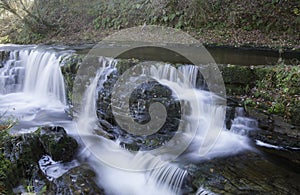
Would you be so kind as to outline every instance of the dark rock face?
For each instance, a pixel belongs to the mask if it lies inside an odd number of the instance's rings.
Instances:
[[[89,166],[84,164],[75,168],[74,168],[62,176],[54,181],[52,187],[52,193],[49,194],[61,194],[66,195],[70,194],[87,195],[101,195],[105,194],[103,189],[99,188],[95,182],[94,183],[95,174],[89,167]]]
[[[3,162],[7,162],[5,167],[1,167],[1,171],[5,170],[4,180],[6,180],[5,184],[7,193],[11,192],[14,187],[21,185],[29,185],[34,187],[35,193],[42,188],[40,185],[49,185],[49,182],[40,170],[38,162],[43,155],[48,154],[58,161],[68,161],[72,160],[78,145],[75,139],[67,135],[65,130],[61,127],[44,127],[35,132],[16,136],[9,135],[9,134],[1,131],[0,154]],[[38,181],[33,184],[30,183],[33,181]]]
[[[150,121],[149,108],[150,105],[155,102],[159,102],[163,104],[167,111],[167,118],[165,123],[161,129],[156,133],[146,136],[140,136],[129,134],[118,125],[114,118],[111,108],[111,96],[112,90],[118,78],[118,71],[113,71],[108,77],[107,81],[104,82],[103,87],[98,91],[97,112],[100,123],[106,132],[112,135],[113,139],[119,138],[121,141],[121,145],[130,150],[147,150],[156,148],[171,139],[178,128],[181,116],[181,111],[180,102],[173,95],[171,90],[167,87],[162,85],[155,81],[153,81],[139,85],[130,95],[129,104],[130,114],[135,121],[140,124],[145,124]]]
[[[275,115],[267,114],[263,113],[258,110],[250,109],[247,110],[248,115],[252,118],[257,119],[258,123],[258,127],[262,130],[251,132],[250,137],[255,140],[259,140],[270,144],[283,147],[288,149],[289,148],[300,148],[300,141],[299,143],[300,135],[300,128],[296,126],[294,126],[286,122],[285,122],[283,118]]]
[[[67,92],[67,99],[70,104],[72,102],[73,94],[73,86],[77,71],[78,71],[80,64],[81,66],[83,56],[74,54],[65,58],[61,61],[61,69],[62,73],[64,76]]]
[[[73,158],[77,148],[78,148],[78,145],[75,139],[67,135],[66,131],[61,127],[44,127],[46,128],[42,128],[40,140],[44,148],[46,153],[50,155],[54,161],[60,161],[64,162],[71,161]]]
[[[21,136],[13,137],[8,134],[1,138],[1,152],[4,156],[4,157],[10,161],[10,173],[11,174],[7,175],[8,188],[12,188],[12,187],[17,185],[21,180],[21,178],[31,178],[34,174],[38,172],[39,168],[37,163],[39,159],[43,154],[44,150],[40,142],[39,143],[39,138],[37,134],[26,134]]]
[[[9,51],[0,51],[0,68],[2,68],[4,63],[8,60],[10,53]]]
[[[248,152],[231,157],[222,158],[196,164],[190,164],[186,166],[189,173],[190,181],[183,184],[185,194],[195,193],[202,185],[204,194],[209,194],[209,192],[220,194],[298,194],[300,190],[299,182],[300,175],[294,171],[288,170],[283,166],[287,165],[282,162],[278,163],[257,153]]]

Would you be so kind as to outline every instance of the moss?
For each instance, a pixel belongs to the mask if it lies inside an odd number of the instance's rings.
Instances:
[[[9,135],[6,130],[1,130],[0,133],[0,173],[0,194],[8,194],[10,191],[10,179],[12,176],[12,163],[5,157],[4,150],[4,146],[6,141],[9,137]]]
[[[219,66],[219,68],[222,74],[224,82],[228,84],[241,84],[245,85],[254,84],[254,80],[255,76],[254,71],[248,66],[229,65],[224,66],[223,64],[223,66]]]
[[[254,71],[256,78],[256,83],[255,87],[251,90],[250,98],[256,103],[254,107],[265,111],[270,114],[275,114],[284,117],[287,122],[290,122],[295,125],[300,125],[300,100],[299,96],[300,92],[300,65],[294,66],[281,63],[275,66],[267,66],[255,67]]]
[[[116,66],[118,73],[121,75],[128,69],[138,64],[140,61],[136,59],[118,59],[118,62]]]
[[[62,73],[64,76],[66,86],[67,90],[67,98],[70,103],[72,101],[73,87],[73,86],[77,71],[78,71],[79,67],[81,64],[84,56],[83,55],[79,55],[75,54],[74,55],[68,56],[67,57],[62,59],[61,62],[62,66],[61,67]]]
[[[61,161],[65,162],[70,161],[72,160],[78,146],[77,141],[73,138],[68,136],[65,130],[61,127],[49,127],[42,130],[44,131],[40,137],[40,140],[42,144],[45,149],[45,152],[49,154],[52,158],[53,160],[57,161]]]
[[[5,157],[3,153],[0,153],[0,194],[8,194],[9,190],[8,188],[9,184],[8,182],[10,177],[12,176],[12,163],[7,159]]]

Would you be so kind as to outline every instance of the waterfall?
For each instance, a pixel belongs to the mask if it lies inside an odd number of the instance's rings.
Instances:
[[[93,154],[88,157],[91,164],[101,177],[101,178],[98,182],[105,186],[108,193],[117,194],[137,194],[135,195],[144,194],[179,194],[183,180],[186,174],[186,171],[179,168],[175,165],[170,164],[163,161],[160,156],[154,156],[151,154],[136,152],[138,153],[133,153],[122,148],[117,141],[108,140],[96,134],[95,130],[97,127],[96,121],[97,121],[95,101],[96,101],[96,96],[95,92],[97,87],[100,89],[107,77],[115,68],[116,61],[108,58],[100,57],[99,60],[101,67],[97,74],[92,78],[83,98],[83,105],[81,114],[78,118],[77,124],[79,132],[88,150],[83,150],[82,155],[86,156],[88,152],[86,151],[92,151]],[[160,169],[152,169],[159,164]],[[139,170],[140,171],[131,171],[134,169]],[[108,163],[113,162],[112,165]]]
[[[27,55],[21,55],[21,61],[25,60],[24,61],[25,69],[26,70],[23,90],[25,93],[34,94],[39,98],[47,98],[45,99],[53,98],[57,99],[66,105],[66,97],[64,79],[62,73],[60,69],[60,57],[54,52],[47,52],[38,50],[30,51]]]
[[[182,66],[177,69],[168,64],[153,62],[145,62],[142,66],[142,73],[138,74],[139,69],[130,70],[123,74],[132,74],[128,80],[122,78],[123,83],[126,87],[131,86],[137,86],[134,82],[147,75],[154,79],[161,84],[169,87],[182,103],[182,121],[181,130],[177,132],[173,139],[159,150],[131,152],[120,146],[119,141],[108,140],[97,133],[101,127],[97,124],[96,105],[96,88],[101,88],[111,72],[115,70],[116,60],[100,57],[99,60],[101,67],[97,73],[89,82],[90,84],[84,94],[82,105],[82,110],[77,122],[78,129],[86,148],[83,155],[85,159],[89,159],[90,163],[102,178],[98,182],[103,186],[105,186],[108,193],[115,194],[180,194],[183,181],[187,172],[171,162],[177,158],[176,152],[183,153],[179,159],[197,160],[210,159],[214,157],[233,154],[247,148],[247,138],[229,131],[224,128],[225,113],[225,105],[217,105],[221,98],[211,92],[200,89],[197,89],[198,83],[199,68],[195,66],[187,65]],[[121,96],[132,93],[123,87]],[[127,103],[119,100],[120,104],[116,106],[122,109],[121,106]],[[184,147],[181,142],[190,144]]]
[[[60,62],[62,58],[72,54],[74,52],[70,50],[62,50],[57,48],[34,46],[29,46],[9,45],[0,47],[0,57],[2,61],[0,63],[0,111],[5,112],[7,117],[13,116],[14,120],[18,120],[18,124],[13,127],[11,131],[13,133],[30,132],[29,129],[33,129],[38,126],[45,125],[65,125],[70,122],[70,119],[65,112],[66,106],[66,95],[64,79],[60,68]]]
[[[22,92],[35,98],[40,99],[48,100],[53,99],[60,101],[64,106],[66,103],[66,96],[64,80],[62,73],[60,69],[60,61],[61,57],[67,55],[68,51],[59,53],[59,52],[50,49],[48,50],[37,48],[33,48],[22,48],[18,50],[14,50],[10,51],[9,59],[4,63],[4,67],[0,69],[0,94],[7,94],[11,93]]]

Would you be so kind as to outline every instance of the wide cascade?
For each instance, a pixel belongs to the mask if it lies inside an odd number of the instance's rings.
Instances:
[[[103,101],[98,99],[98,93],[107,85],[107,80],[111,79],[117,70],[116,66],[117,60],[101,57],[100,56],[99,61],[101,65],[97,73],[89,80],[89,84],[83,96],[82,107],[77,122],[79,135],[81,136],[87,150],[82,153],[83,159],[88,159],[92,165],[101,177],[100,184],[107,187],[109,193],[116,194],[181,194],[181,188],[187,172],[180,167],[180,163],[174,163],[174,161],[199,161],[220,156],[230,155],[249,148],[247,141],[247,137],[231,132],[224,127],[224,121],[225,109],[224,105],[217,105],[221,98],[205,89],[206,83],[198,79],[199,71],[197,67],[189,65],[183,65],[177,69],[168,64],[163,63],[151,62],[142,67],[141,74],[132,75],[127,82],[123,83],[122,95],[117,94],[115,99],[122,98],[132,92],[128,88],[133,85],[133,81],[137,81],[146,75],[150,75],[158,83],[171,89],[173,96],[175,96],[181,101],[181,111],[182,115],[180,120],[184,122],[177,127],[181,130],[174,129],[173,137],[167,143],[163,143],[161,147],[157,147],[152,150],[142,150],[132,151],[121,144],[128,139],[132,142],[136,137],[127,134],[124,138],[120,132],[120,126],[108,125],[116,136],[112,139],[107,139],[109,133],[103,129],[103,122],[100,126],[99,121],[103,120],[97,116],[97,101]],[[117,107],[121,112],[122,117],[135,117],[129,113],[126,114],[122,108],[127,102],[119,101],[112,101],[110,106]],[[147,143],[147,136],[137,138],[138,139],[145,139],[143,143]],[[138,106],[135,108],[143,107],[141,102],[135,102]],[[186,147],[183,143],[189,143]],[[140,88],[145,85],[139,85]]]

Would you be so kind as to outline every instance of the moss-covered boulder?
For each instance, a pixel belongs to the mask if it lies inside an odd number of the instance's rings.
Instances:
[[[38,162],[44,154],[48,154],[58,161],[70,161],[74,156],[78,145],[75,139],[68,136],[65,130],[61,127],[43,127],[32,133],[28,133],[19,135],[12,135],[8,133],[8,130],[0,130],[0,194],[8,194],[12,193],[13,189],[18,186],[24,186],[24,188],[30,187],[30,189],[25,189],[25,191],[38,192],[45,186],[49,184],[49,182],[40,170]]]
[[[236,95],[247,94],[251,88],[255,85],[255,80],[256,76],[252,67],[248,66],[228,65],[219,65],[219,69],[222,75],[226,88],[226,90],[227,94],[232,95]]]
[[[67,91],[67,99],[70,104],[72,100],[73,89],[73,86],[76,75],[80,65],[81,65],[82,61],[82,60],[84,56],[82,55],[72,54],[74,55],[67,56],[62,59],[60,63],[61,63],[61,70],[64,77]]]
[[[11,192],[13,187],[27,182],[38,173],[39,169],[38,165],[38,161],[44,153],[44,149],[39,141],[39,135],[34,133],[32,134],[26,134],[19,136],[13,136],[4,131],[0,135],[0,155],[2,159],[1,162],[2,165],[5,164],[5,166],[2,166],[0,172],[5,171],[5,185],[8,192]]]
[[[67,135],[66,131],[61,127],[45,127],[41,129],[41,133],[40,140],[44,148],[46,153],[50,155],[54,161],[61,161],[65,162],[70,161],[72,160],[77,150],[78,146],[78,144],[75,139]]]

